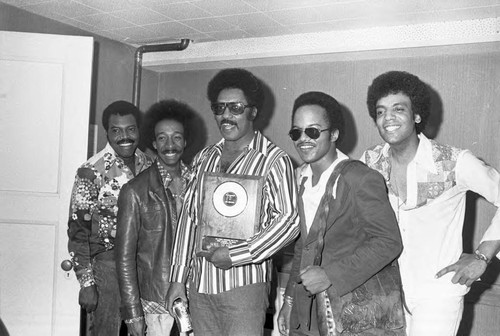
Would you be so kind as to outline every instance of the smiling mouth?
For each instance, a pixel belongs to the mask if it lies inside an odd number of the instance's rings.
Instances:
[[[389,132],[393,132],[400,128],[400,126],[394,125],[392,126],[388,126],[384,127],[385,130]]]
[[[236,127],[236,125],[227,123],[223,123],[222,125],[221,123],[221,128],[231,129],[232,128]]]
[[[299,146],[298,144],[298,148],[301,150],[306,150],[304,151],[310,150],[315,147],[311,144],[300,144]]]

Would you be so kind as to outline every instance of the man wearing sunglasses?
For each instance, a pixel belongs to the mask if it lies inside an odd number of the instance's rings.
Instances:
[[[336,147],[344,133],[344,123],[340,105],[334,98],[322,92],[306,92],[295,100],[292,115],[292,126],[289,135],[304,164],[298,168],[296,174],[299,186],[299,207],[301,235],[296,244],[291,274],[286,288],[284,302],[278,318],[278,327],[281,335],[320,335],[321,328],[318,301],[319,294],[327,289],[332,303],[361,286],[395,259],[403,249],[396,219],[390,205],[382,176],[358,161],[345,162],[349,158]],[[368,306],[369,297],[379,294],[371,291],[365,292],[358,290],[354,296],[364,305],[352,305],[352,310],[343,310],[341,314],[333,314],[336,334],[345,333],[351,335],[404,335],[404,321],[402,304],[400,298],[380,299],[390,302],[384,310]],[[371,324],[378,319],[369,317],[387,316],[386,324]],[[400,292],[399,286],[393,293]],[[387,294],[393,289],[387,287]]]
[[[270,257],[294,240],[298,234],[297,193],[292,163],[287,154],[254,128],[254,121],[263,104],[263,91],[260,81],[251,73],[242,69],[226,69],[218,73],[209,83],[207,93],[216,122],[223,140],[202,150],[193,161],[194,178],[188,187],[177,229],[172,255],[171,284],[167,297],[167,306],[171,311],[173,301],[179,297],[186,301],[185,285],[189,277],[189,307],[191,312],[194,334],[207,336],[214,335],[262,335],[269,295],[272,264]],[[202,176],[204,172],[216,172],[229,174],[259,176],[264,179],[261,201],[258,228],[253,236],[240,243],[214,249],[194,255],[194,251],[198,251],[197,238],[202,199]]]

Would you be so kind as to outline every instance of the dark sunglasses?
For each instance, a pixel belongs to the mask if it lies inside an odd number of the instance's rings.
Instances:
[[[247,107],[251,107],[251,105],[245,105],[244,103],[240,102],[229,102],[225,103],[213,103],[211,104],[211,108],[214,114],[217,115],[222,115],[226,109],[227,107],[233,115],[239,115],[243,113]]]
[[[310,139],[315,140],[319,138],[322,132],[330,130],[331,129],[325,129],[321,130],[313,127],[308,127],[304,129],[300,129],[296,128],[290,130],[288,134],[292,141],[297,141],[301,136],[303,131]]]

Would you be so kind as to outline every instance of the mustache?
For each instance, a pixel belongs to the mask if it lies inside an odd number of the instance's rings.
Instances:
[[[127,138],[123,139],[122,139],[118,141],[117,142],[118,145],[125,144],[132,144],[135,142],[131,139]]]
[[[176,153],[180,153],[181,151],[177,149],[163,149],[165,150],[161,150],[160,153],[163,154]]]
[[[237,123],[231,120],[227,119],[223,119],[221,122],[221,125],[226,123],[227,124],[233,125],[236,126],[237,124]]]

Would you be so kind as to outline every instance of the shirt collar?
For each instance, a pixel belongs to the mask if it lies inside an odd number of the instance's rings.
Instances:
[[[433,157],[432,144],[430,140],[421,132],[418,136],[419,140],[419,144],[413,162],[427,170],[432,173],[437,174],[437,169]],[[377,158],[375,159],[374,164],[381,160],[385,160],[389,163],[390,149],[390,145],[387,143],[385,143]]]
[[[163,182],[167,188],[168,184],[172,181],[172,178],[169,172],[167,171],[158,158],[156,160],[156,164],[157,166]],[[184,164],[182,160],[180,162],[181,177],[185,180],[189,180],[190,170],[188,166]]]
[[[108,141],[103,151],[104,153],[104,158],[106,162],[109,167],[113,166],[115,163],[121,166],[125,165],[124,164],[124,160],[117,155],[115,151],[112,147]],[[137,148],[134,154],[135,158],[135,165],[137,166],[141,166],[146,164],[148,160],[147,155],[138,148]]]
[[[420,166],[424,167],[428,171],[436,175],[438,171],[434,161],[433,154],[433,149],[431,141],[422,133],[418,134],[420,140],[416,155],[414,159],[415,163]]]
[[[267,156],[267,140],[264,136],[260,131],[254,131],[254,135],[252,139],[248,145],[246,146],[246,150],[252,150],[257,151],[266,156]],[[217,149],[221,152],[225,142],[225,139],[221,139],[216,145]]]
[[[348,156],[338,149],[336,149],[337,157],[331,165],[322,173],[321,177],[331,175],[331,174],[339,162],[350,158]],[[309,181],[311,181],[312,171],[310,164],[304,164],[301,169],[299,173],[299,181],[302,181],[303,178],[308,178]]]

